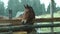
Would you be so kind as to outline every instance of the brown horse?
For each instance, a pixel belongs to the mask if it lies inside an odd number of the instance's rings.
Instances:
[[[35,20],[35,14],[33,8],[30,6],[26,5],[25,7],[24,5],[25,9],[22,19],[23,24],[24,24],[27,25],[25,24],[30,25],[28,24],[32,25],[33,23],[34,18]]]
[[[25,25],[33,25],[35,19],[35,15],[34,11],[32,7],[27,5],[26,6],[24,5],[25,8],[24,13],[22,17],[22,24]],[[24,31],[28,31],[26,32],[29,33],[33,31],[35,29],[28,28]]]

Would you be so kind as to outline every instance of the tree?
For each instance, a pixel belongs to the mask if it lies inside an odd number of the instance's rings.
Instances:
[[[47,9],[47,13],[50,14],[50,4],[49,4]]]
[[[45,14],[46,14],[45,5],[43,4],[41,4],[42,11],[42,15]]]
[[[41,11],[42,8],[40,2],[40,0],[27,0],[29,1],[29,5],[31,5],[32,6],[34,10],[36,15],[41,15],[42,13],[42,9]]]
[[[19,0],[9,0],[8,5],[7,11],[8,10],[11,8],[12,10],[12,17],[16,16],[16,14],[19,10],[20,11],[21,8]]]
[[[27,4],[33,7],[34,10],[36,15],[42,15],[42,14],[45,10],[45,6],[39,2],[41,1],[39,0],[21,0],[22,2],[21,1],[22,5],[23,5]],[[43,6],[42,7],[42,5],[43,5]],[[43,10],[44,10],[44,11],[43,12]]]
[[[60,11],[60,7],[56,7],[56,11]]]
[[[54,0],[51,0],[52,6],[53,13],[56,12],[56,4]]]
[[[56,12],[56,4],[54,0],[52,0],[52,7],[53,13]],[[50,13],[50,10],[51,4],[49,4],[47,9],[47,13]]]
[[[0,2],[0,15],[4,16],[2,15],[4,15],[4,11],[5,7],[4,9],[4,3],[2,2]]]

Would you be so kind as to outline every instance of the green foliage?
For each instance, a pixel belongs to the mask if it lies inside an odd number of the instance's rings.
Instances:
[[[58,7],[57,6],[56,11],[60,11],[60,7]]]
[[[52,3],[50,4],[49,4],[47,9],[47,13],[50,14],[50,8],[52,9],[53,13],[56,12],[57,12],[56,9],[56,4],[54,0],[50,2]],[[53,8],[51,8],[51,7],[52,7]]]
[[[23,0],[22,0],[22,4],[27,4],[32,6],[34,10],[36,15],[41,15],[45,13],[45,5],[40,3],[40,0],[25,0],[27,1]]]
[[[7,12],[11,7],[12,11],[12,17],[16,16],[16,15],[18,11],[22,11],[23,10],[22,5],[19,1],[20,0],[9,0],[8,5]]]
[[[49,4],[47,9],[47,13],[50,14],[50,4]]]
[[[13,12],[12,17],[16,16],[17,12],[20,11],[24,11],[24,5],[27,4],[32,6],[34,10],[36,15],[41,15],[46,13],[45,9],[45,5],[40,3],[40,0],[21,0],[21,2],[18,1],[20,0],[9,0],[8,4],[8,8],[6,9],[6,13],[8,13],[8,11],[11,7],[12,11],[12,14]],[[9,15],[7,14],[6,14],[7,16]]]
[[[42,7],[42,15],[45,14],[46,14],[45,5],[43,3],[41,9]]]
[[[56,9],[56,4],[54,0],[52,0],[52,8],[53,12],[57,12]]]
[[[45,4],[41,4],[40,1],[41,0],[21,0],[21,2],[18,1],[20,0],[9,0],[8,4],[8,8],[6,10],[7,12],[6,13],[8,13],[8,11],[11,7],[12,11],[13,15],[12,13],[13,17],[16,16],[17,12],[20,11],[24,11],[24,5],[27,4],[32,6],[35,12],[36,16],[38,15],[42,15],[48,13],[49,15],[50,11],[50,3],[47,9],[47,13],[45,9]],[[54,12],[58,11],[60,8],[55,6],[57,5],[56,4],[53,0],[53,8]],[[7,14],[7,15],[8,15],[9,14]]]
[[[40,1],[38,0],[39,1],[35,0],[33,6],[33,7],[35,11],[36,16],[37,15],[41,15],[45,13],[45,5],[40,3]]]
[[[4,3],[2,2],[0,2],[0,15],[4,16],[2,15],[4,15],[4,11],[5,7],[4,9]]]

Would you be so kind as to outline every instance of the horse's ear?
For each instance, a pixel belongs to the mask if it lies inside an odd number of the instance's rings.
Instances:
[[[30,5],[27,4],[26,6],[28,7]]]
[[[26,7],[25,4],[24,7]]]

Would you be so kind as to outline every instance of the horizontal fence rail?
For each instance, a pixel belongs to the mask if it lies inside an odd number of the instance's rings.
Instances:
[[[10,32],[0,32],[0,34],[13,34]]]
[[[0,32],[11,31],[18,31],[23,30],[29,28],[27,29],[32,28],[39,28],[43,27],[41,28],[46,27],[60,27],[60,24],[52,24],[54,25],[50,24],[43,24],[45,25],[41,24],[43,25],[24,25],[16,26],[12,26],[0,27]]]
[[[1,25],[0,28],[0,32],[7,32],[11,31],[14,32],[23,30],[24,32],[24,29],[31,28],[39,28],[52,27],[60,27],[60,24],[41,24],[39,25],[18,25],[20,26],[16,25],[18,26],[9,25],[5,26]],[[56,22],[60,22],[60,18],[52,18],[54,19],[50,18],[41,18],[39,19],[35,19],[35,22],[52,22],[50,21]],[[13,20],[6,19],[2,19],[1,21],[0,19],[0,23],[9,23],[16,24],[20,24],[21,20],[22,19],[11,19]],[[39,33],[42,34],[53,34],[51,33]],[[54,34],[60,34],[59,32],[54,32]]]
[[[35,19],[35,22],[52,22],[50,21],[56,22],[60,21],[60,18],[39,18],[41,19],[37,18],[39,19]]]
[[[50,21],[56,22],[60,22],[60,18],[52,18],[54,19],[50,18],[38,18],[40,19],[35,19],[35,22],[52,22]],[[18,20],[20,19],[11,19],[13,20],[6,19],[2,19],[1,21],[0,19],[0,23],[9,23],[16,24],[20,24],[21,20],[22,19]]]
[[[10,32],[0,32],[0,34],[13,34]],[[36,33],[39,34],[53,34],[50,32],[46,33]],[[60,34],[60,32],[52,32],[55,34]],[[14,32],[13,31],[13,33],[14,33]]]
[[[60,34],[60,32],[52,32],[54,33],[49,32],[47,33],[37,33],[40,34]]]

